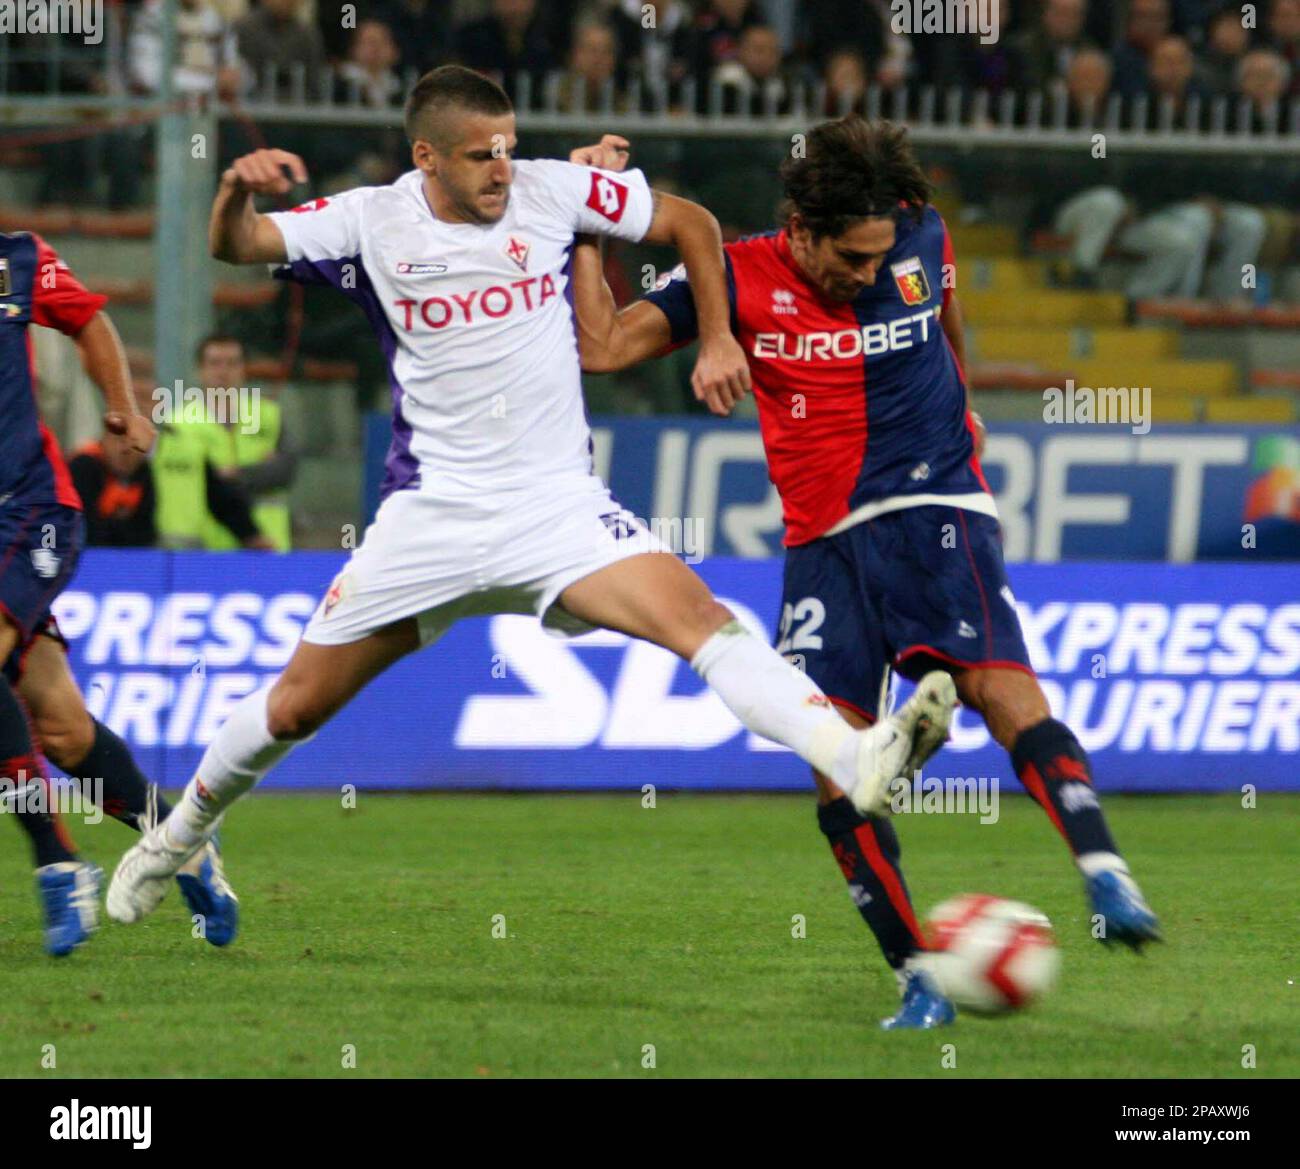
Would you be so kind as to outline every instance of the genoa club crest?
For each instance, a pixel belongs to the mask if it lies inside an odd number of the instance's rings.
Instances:
[[[919,258],[914,256],[891,266],[891,272],[903,302],[909,306],[921,304],[930,299],[931,291],[924,269]]]

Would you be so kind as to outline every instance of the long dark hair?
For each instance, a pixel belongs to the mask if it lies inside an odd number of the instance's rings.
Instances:
[[[786,159],[780,171],[785,197],[780,211],[786,223],[796,211],[815,239],[839,236],[860,219],[893,216],[903,207],[915,218],[919,218],[933,191],[908,141],[906,128],[886,120],[869,122],[855,113],[842,118],[817,125],[807,137],[806,148]]]

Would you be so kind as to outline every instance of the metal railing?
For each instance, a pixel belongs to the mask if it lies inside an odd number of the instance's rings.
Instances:
[[[610,81],[594,88],[572,75],[556,72],[538,76],[526,73],[507,79],[523,129],[588,135],[596,129],[614,129],[646,136],[765,138],[798,134],[822,119],[856,111],[869,118],[887,117],[908,124],[915,140],[923,144],[1077,147],[1104,133],[1108,149],[1183,153],[1300,154],[1300,98],[1280,100],[1261,110],[1244,98],[1191,96],[1180,112],[1172,101],[1113,94],[1094,108],[1073,110],[1063,90],[991,92],[921,83],[885,89],[874,85],[858,96],[832,93],[821,80],[790,79],[761,86],[746,78],[736,85],[690,78],[672,88],[633,76],[622,89]],[[233,104],[202,95],[188,95],[187,103],[210,106],[220,117],[240,113],[264,123],[294,122],[382,128],[401,125],[400,97],[414,86],[419,74],[409,70],[392,104],[369,105],[362,86],[331,65],[311,75],[301,64],[248,77],[243,97]],[[116,118],[160,107],[163,98],[127,95],[119,20],[110,19],[103,46],[102,79],[98,93],[13,93],[4,89],[16,61],[0,41],[0,125],[61,123]],[[58,37],[51,37],[50,86],[59,78]]]

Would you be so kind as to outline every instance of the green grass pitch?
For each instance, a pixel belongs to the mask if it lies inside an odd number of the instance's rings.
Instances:
[[[1300,798],[1263,794],[1254,810],[1232,797],[1127,797],[1107,801],[1112,825],[1165,928],[1167,943],[1143,957],[1108,950],[1091,938],[1079,878],[1043,814],[1023,796],[1003,799],[1000,822],[982,827],[975,816],[899,816],[909,882],[922,911],[955,892],[984,891],[1027,900],[1052,917],[1063,949],[1063,978],[1053,994],[1031,1011],[993,1021],[962,1016],[955,1027],[927,1033],[882,1034],[876,1020],[893,1009],[897,992],[815,824],[813,797],[661,795],[654,810],[629,796],[360,795],[356,810],[343,810],[337,797],[258,795],[235,808],[224,833],[229,873],[243,899],[243,934],[224,952],[194,938],[175,890],[147,922],[128,928],[106,924],[83,951],[58,962],[40,952],[35,892],[16,825],[0,852],[0,1074],[8,1076],[597,1076],[1272,1077],[1300,1075],[1300,960],[1297,956],[1296,840],[1300,839]],[[133,835],[116,823],[74,827],[84,849],[109,871]],[[804,915],[807,937],[795,938],[794,915]],[[1246,1044],[1253,1048],[1255,1069],[1242,1066]]]

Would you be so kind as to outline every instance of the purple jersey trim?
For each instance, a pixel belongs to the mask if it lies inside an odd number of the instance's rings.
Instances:
[[[305,284],[326,284],[334,287],[362,308],[378,340],[387,365],[392,403],[392,440],[385,461],[385,473],[380,490],[381,502],[395,491],[418,487],[421,480],[419,463],[411,451],[412,428],[401,411],[405,392],[395,373],[397,339],[359,255],[341,260],[299,260],[277,268],[273,274],[280,279],[290,279]],[[354,283],[350,287],[344,284],[344,266],[351,266]]]

